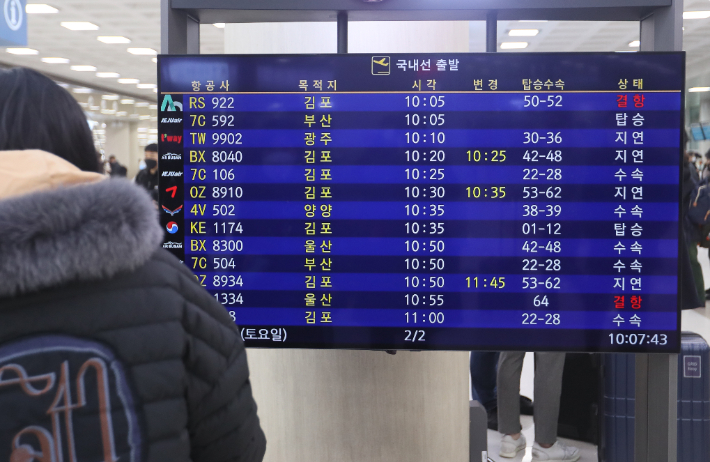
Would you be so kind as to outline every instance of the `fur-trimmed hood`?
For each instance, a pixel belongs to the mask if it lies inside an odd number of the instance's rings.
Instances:
[[[78,171],[60,174],[58,181],[56,164],[50,164],[45,170],[48,177],[46,183],[37,182],[37,174],[32,177],[37,186],[28,193],[26,183],[18,182],[21,195],[7,194],[5,199],[0,199],[0,298],[39,290],[73,281],[88,281],[109,278],[121,272],[133,270],[145,263],[158,248],[163,236],[154,204],[145,191],[126,180],[112,180],[96,181],[98,175]],[[0,169],[0,183],[6,186],[8,181],[7,170]],[[0,159],[6,154],[0,151]]]
[[[57,156],[41,150],[24,150],[20,151],[0,151],[0,200],[37,191],[48,190],[80,184],[90,183],[104,180],[105,176],[98,173],[82,171],[71,163]]]

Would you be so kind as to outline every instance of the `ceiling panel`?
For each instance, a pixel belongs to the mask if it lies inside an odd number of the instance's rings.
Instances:
[[[77,72],[70,69],[70,65],[93,65],[100,72],[117,72],[124,78],[137,78],[143,83],[156,83],[156,64],[152,62],[152,56],[137,56],[126,52],[129,47],[151,48],[160,51],[160,0],[133,2],[109,0],[78,1],[74,0],[41,0],[60,10],[58,14],[40,14],[28,15],[28,46],[39,51],[37,56],[18,56],[3,52],[0,56],[0,62],[10,65],[20,65],[34,68],[59,77],[81,82],[89,86],[95,85],[131,96],[155,100],[155,93],[150,89],[138,89],[134,84],[122,85],[115,78],[105,79],[96,77],[95,72]],[[202,25],[202,52],[223,53],[223,30],[210,25]],[[98,31],[71,31],[60,26],[61,21],[88,21],[100,26]],[[106,44],[98,41],[97,36],[117,35],[129,37],[131,44]],[[61,57],[70,59],[70,64],[46,64],[41,62],[41,57]]]
[[[94,65],[102,72],[116,72],[127,78],[137,78],[143,83],[156,83],[156,66],[149,56],[134,56],[125,51],[129,47],[139,47],[160,50],[160,0],[130,1],[110,0],[29,0],[46,2],[60,10],[58,14],[29,15],[29,46],[40,51],[38,56],[18,56],[5,53],[0,48],[0,62],[12,65],[23,65],[89,85],[99,85],[106,89],[142,98],[155,100],[155,93],[128,85],[119,84],[116,79],[99,79],[93,72],[85,73],[69,70],[72,64]],[[525,51],[630,51],[628,43],[638,39],[639,27],[637,22],[567,22],[563,21],[533,22],[499,21],[499,42],[508,40],[530,42]],[[710,19],[700,20],[685,20],[684,44],[689,56],[687,74],[692,81],[710,85]],[[224,31],[207,23],[201,26],[201,52],[206,53],[222,53],[224,49]],[[99,26],[99,31],[70,31],[60,26],[60,21],[91,21]],[[132,40],[130,44],[104,44],[95,39],[101,35],[122,35]],[[508,37],[508,31],[515,28],[537,28],[541,32],[535,37]],[[484,49],[485,34],[483,28],[471,26],[477,35],[470,38],[472,49]],[[685,10],[709,10],[709,0],[685,0]],[[40,61],[40,57],[63,57],[71,60],[70,64],[46,64]]]

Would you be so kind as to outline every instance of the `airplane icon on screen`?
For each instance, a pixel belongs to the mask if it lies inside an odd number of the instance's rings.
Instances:
[[[390,75],[390,56],[372,56],[372,75]]]

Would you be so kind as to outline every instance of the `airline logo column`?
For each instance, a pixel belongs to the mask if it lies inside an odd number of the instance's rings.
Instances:
[[[184,203],[183,160],[184,150],[183,146],[184,132],[182,95],[165,94],[161,96],[158,127],[159,133],[159,168],[160,208],[161,223],[165,230],[164,248],[169,250],[182,261],[184,261],[184,226],[183,211]]]

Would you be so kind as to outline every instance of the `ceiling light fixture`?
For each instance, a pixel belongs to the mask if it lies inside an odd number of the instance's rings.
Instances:
[[[51,14],[58,13],[59,10],[56,8],[46,4],[27,4],[25,9],[27,14]]]
[[[224,29],[226,25],[225,23],[214,23],[213,26],[220,29]]]
[[[98,26],[92,23],[88,22],[61,22],[60,24],[61,26],[73,31],[79,31],[98,30],[99,28]]]
[[[97,77],[102,78],[119,78],[120,76],[120,74],[115,72],[97,72],[96,75]]]
[[[151,104],[147,107],[149,107],[149,109],[153,110],[157,110],[157,104]]]
[[[502,42],[500,46],[501,49],[523,49],[527,47],[528,46],[528,42]]]
[[[73,88],[73,93],[80,94],[87,94],[92,93],[92,89],[83,87],[76,87],[78,88]]]
[[[36,55],[39,53],[38,50],[33,49],[29,48],[7,48],[6,51],[11,54],[18,55]]]
[[[122,36],[99,36],[98,35],[97,40],[103,43],[110,44],[122,44],[131,43],[131,40],[126,37]]]
[[[70,67],[71,70],[81,72],[93,72],[97,70],[98,69],[94,66],[88,65],[74,65]]]
[[[56,57],[43,57],[45,58],[41,58],[41,61],[45,63],[54,64],[65,64],[70,62],[70,60],[66,58]]]
[[[137,87],[139,89],[152,89],[158,87],[154,84],[144,83],[142,84],[138,84]]]
[[[639,40],[635,40],[631,42],[629,42],[628,46],[634,48],[640,47],[640,42]]]
[[[124,117],[128,115],[129,114],[125,111],[120,111],[115,114],[120,117]]]
[[[509,31],[509,36],[534,36],[538,35],[539,31],[538,29],[513,29]]]
[[[148,107],[150,103],[146,102],[141,101],[143,102],[138,102],[136,103],[136,107]]]
[[[116,101],[120,99],[120,95],[106,94],[101,96],[103,100]]]
[[[150,60],[154,63],[157,63],[158,61],[156,57],[155,57]]]
[[[687,11],[683,13],[683,19],[705,19],[710,17],[710,11]]]
[[[710,87],[692,87],[687,91],[692,92],[706,92],[710,91]]]
[[[126,105],[131,105],[135,103],[135,100],[131,99],[124,99],[120,100],[120,103]]]
[[[148,120],[152,117],[149,115],[142,115],[138,118],[141,120]]]
[[[151,48],[128,48],[127,51],[132,54],[137,55],[148,55],[152,56],[157,54],[157,51]]]
[[[137,84],[141,81],[139,79],[129,78],[119,78],[118,81],[118,83],[123,84]]]

